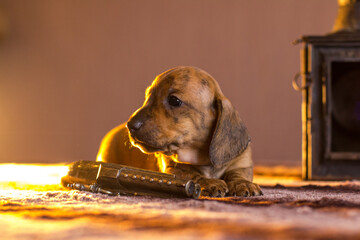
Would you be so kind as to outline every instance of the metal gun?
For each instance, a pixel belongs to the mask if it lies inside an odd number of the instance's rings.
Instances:
[[[135,195],[142,196],[169,197],[192,198],[196,199],[200,196],[201,190],[200,185],[195,183],[191,180],[187,180],[178,178],[174,175],[136,168],[118,164],[82,160],[81,160],[71,164],[69,168],[68,174],[61,179],[61,182],[63,186],[68,188],[97,193],[103,193],[111,195]]]

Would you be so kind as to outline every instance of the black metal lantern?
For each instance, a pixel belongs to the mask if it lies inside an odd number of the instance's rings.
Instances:
[[[360,179],[360,0],[339,0],[339,9],[333,32],[324,36],[303,36],[299,42],[303,42],[301,71],[302,81],[300,88],[303,96],[302,109],[303,149],[303,179],[332,179],[336,180],[343,179]]]

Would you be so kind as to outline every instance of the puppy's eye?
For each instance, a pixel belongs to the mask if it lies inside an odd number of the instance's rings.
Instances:
[[[168,101],[169,105],[173,106],[174,107],[180,107],[182,105],[182,101],[173,95],[171,95],[168,97]]]

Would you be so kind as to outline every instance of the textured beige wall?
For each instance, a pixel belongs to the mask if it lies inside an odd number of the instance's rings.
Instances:
[[[299,46],[292,46],[291,42],[303,34],[325,34],[331,30],[336,14],[337,4],[335,0],[196,0],[131,0],[127,1],[113,0],[98,1],[64,0],[60,1],[46,0],[1,0],[0,6],[9,28],[0,44],[0,162],[67,162],[82,159],[95,159],[98,146],[103,135],[114,126],[127,120],[131,113],[141,105],[144,98],[144,91],[156,75],[169,68],[179,65],[193,65],[203,68],[217,79],[224,93],[234,104],[247,124],[252,136],[255,161],[260,164],[278,163],[300,165],[301,159],[301,116],[300,112],[301,96],[291,88],[291,80],[299,68]]]

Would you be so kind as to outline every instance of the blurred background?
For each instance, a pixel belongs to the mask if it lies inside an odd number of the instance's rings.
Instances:
[[[204,69],[218,81],[224,93],[232,102],[249,128],[252,138],[255,163],[261,165],[280,165],[301,166],[301,94],[292,89],[291,81],[300,68],[300,45],[295,46],[291,43],[302,35],[323,35],[331,31],[337,12],[336,0],[163,0],[61,0],[0,0],[0,162],[45,163],[70,162],[82,159],[95,160],[100,141],[107,131],[128,119],[131,114],[142,105],[145,89],[159,73],[179,65],[193,65]]]

